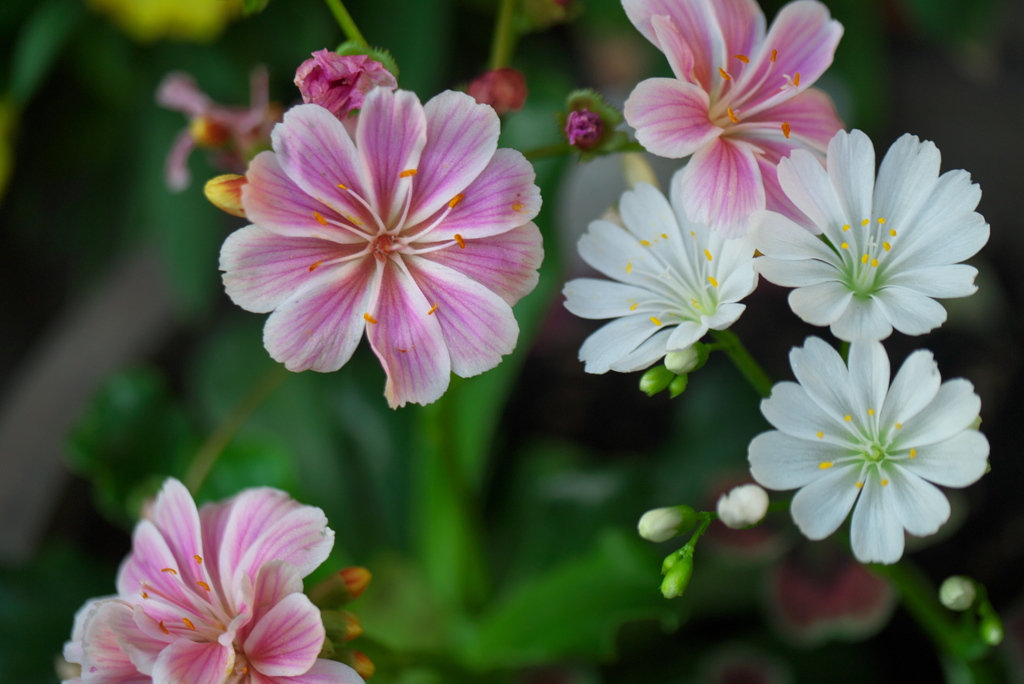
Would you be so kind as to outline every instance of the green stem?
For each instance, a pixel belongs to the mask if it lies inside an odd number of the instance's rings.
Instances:
[[[773,381],[750,354],[736,335],[727,329],[722,331],[712,331],[713,336],[730,359],[738,369],[750,383],[760,396],[767,398],[771,393]]]
[[[325,0],[327,4],[339,25],[349,40],[355,41],[364,47],[369,47],[368,43],[357,27],[354,21],[341,0]]]
[[[257,381],[203,443],[197,451],[189,468],[183,478],[184,484],[195,497],[210,471],[225,448],[250,417],[283,382],[290,374],[283,366],[276,364]]]
[[[496,20],[495,30],[490,59],[490,70],[498,69],[508,66],[511,61],[513,50],[518,37],[513,25],[514,12],[516,0],[502,0]]]

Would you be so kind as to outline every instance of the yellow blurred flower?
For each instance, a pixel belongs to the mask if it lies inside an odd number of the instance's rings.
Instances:
[[[215,39],[230,20],[240,15],[242,8],[242,0],[88,0],[88,4],[92,9],[107,15],[123,30],[138,42],[153,42],[164,37],[199,42]]]

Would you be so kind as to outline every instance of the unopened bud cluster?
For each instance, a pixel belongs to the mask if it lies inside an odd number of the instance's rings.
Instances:
[[[641,377],[639,386],[641,391],[652,397],[668,388],[671,399],[675,398],[684,392],[688,384],[688,374],[702,367],[707,361],[709,354],[707,346],[701,343],[697,343],[685,349],[668,353],[665,357],[663,364],[650,368]]]
[[[346,664],[353,668],[362,678],[367,679],[373,675],[376,669],[374,663],[362,652],[350,648],[346,645],[363,634],[363,629],[357,616],[349,611],[343,610],[343,606],[361,596],[368,586],[372,578],[370,571],[362,567],[346,567],[312,587],[309,593],[310,600],[321,609],[321,617],[327,634],[319,657],[332,659]]]

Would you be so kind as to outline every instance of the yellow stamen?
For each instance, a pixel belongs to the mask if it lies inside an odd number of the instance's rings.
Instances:
[[[855,485],[857,489],[862,489],[864,485],[864,483],[862,482],[856,482]]]
[[[377,324],[379,322],[369,313],[364,313],[363,317],[366,322],[373,324]]]
[[[902,429],[902,423],[898,422],[896,423],[895,424],[895,428],[898,429]]]
[[[631,273],[633,266],[632,262],[631,262],[626,265],[626,273],[629,274]]]
[[[202,557],[198,555],[194,555],[193,557],[196,562],[201,565],[203,561]]]
[[[886,219],[884,217],[880,217],[877,219],[878,223],[883,225],[886,223]]]
[[[696,299],[691,298],[691,301],[694,307],[698,309],[700,308],[700,305]]]
[[[734,123],[739,123],[739,119],[738,118],[733,111],[731,107],[727,108],[727,114],[730,120]]]
[[[176,570],[172,568],[164,568],[160,570],[162,571],[160,572],[170,573],[176,576],[178,574]]]
[[[455,208],[464,198],[464,194],[460,193],[456,195],[449,201],[448,206],[451,208]]]
[[[889,480],[887,479],[883,479],[880,484],[883,486],[883,487],[888,485],[889,484]]]
[[[438,305],[436,302],[430,309],[427,313],[427,315],[431,315],[438,309]]]
[[[638,307],[639,305],[638,303],[634,303],[630,306],[629,310],[631,311],[635,311]]]
[[[321,225],[326,226],[327,222],[325,218],[318,212],[314,210],[313,215],[314,219]]]
[[[847,423],[848,422],[852,421],[852,416],[848,414],[847,413],[844,417],[844,419]]]
[[[819,469],[825,470],[826,469],[832,468],[834,464],[831,462],[823,462],[819,464]]]
[[[866,226],[870,223],[870,219],[866,218],[862,220],[861,224],[862,226]]]
[[[338,183],[336,187],[342,190],[347,190],[348,188],[347,186],[341,183]]]
[[[841,248],[844,249],[848,249],[849,247],[849,243],[845,242],[841,243]]]
[[[844,232],[849,231],[851,227],[849,226],[851,225],[847,224],[843,226],[842,229]]]
[[[914,458],[916,458],[917,453],[917,449],[912,448],[909,452],[909,457],[913,459]]]
[[[869,254],[865,253],[862,257],[861,261],[863,262],[861,263],[867,264],[870,258]]]
[[[144,591],[141,591],[140,593],[142,598],[144,599],[148,599],[149,597],[148,593]]]
[[[661,326],[662,322],[657,318],[652,316],[653,317],[650,317],[651,322],[655,324],[657,326]]]
[[[791,132],[791,125],[787,122],[782,122],[781,129],[784,134],[785,138],[789,139]]]
[[[182,620],[185,625],[192,631],[196,631],[196,629],[194,625],[190,619],[186,617],[183,617]]]
[[[662,233],[660,234],[662,238],[667,240],[668,239],[668,235],[666,233]]]
[[[717,280],[712,276],[708,276],[708,280],[709,282],[712,286],[717,288],[719,284]]]
[[[165,626],[163,621],[159,621],[159,627],[164,634],[166,635],[170,634],[170,633],[166,626]]]
[[[719,72],[722,78],[726,80],[731,80],[731,77],[723,68],[719,67]]]
[[[878,268],[879,263],[877,259],[872,259],[871,262],[872,267]]]
[[[521,212],[524,208],[524,204],[520,202],[514,202],[511,207],[513,211],[518,212],[516,213]]]
[[[712,261],[713,257],[709,250],[705,249],[704,253],[708,261]]]
[[[895,229],[891,229],[889,232],[890,236],[894,237],[897,235],[897,231]]]
[[[643,247],[644,246],[648,247],[652,245],[651,244],[649,241],[645,240],[641,240],[640,243]]]
[[[410,177],[416,175],[419,171],[416,169],[408,169],[400,172],[399,177],[402,178]]]
[[[453,237],[461,249],[464,249],[466,245],[465,241],[460,234],[455,234]]]
[[[739,54],[732,56],[736,59],[744,63],[749,63],[749,59],[750,58],[745,55]]]
[[[209,584],[203,581],[197,581],[197,584],[208,592],[212,591],[209,585]]]
[[[891,244],[888,242],[883,242],[883,249],[887,252],[891,250]]]
[[[869,408],[867,411],[867,412],[869,416],[873,416],[875,414],[875,410],[873,408]]]
[[[822,431],[818,431],[816,434],[817,438],[821,439],[824,437],[824,433]]]

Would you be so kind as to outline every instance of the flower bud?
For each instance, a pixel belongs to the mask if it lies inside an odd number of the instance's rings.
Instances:
[[[378,86],[393,89],[397,87],[397,78],[381,63],[363,54],[343,56],[325,49],[312,53],[312,58],[304,61],[296,72],[294,82],[301,92],[304,103],[319,105],[329,110],[339,119],[343,119],[353,110],[362,108],[366,93]]]
[[[649,510],[642,516],[638,523],[638,533],[644,539],[655,542],[663,542],[689,530],[696,524],[697,516],[693,508],[685,505],[680,506],[666,507]]]
[[[234,174],[224,174],[211,179],[204,185],[204,194],[211,203],[218,208],[232,215],[245,218],[246,214],[241,199],[242,189],[248,182],[245,176]]]
[[[320,613],[327,635],[327,639],[337,643],[344,643],[359,637],[363,634],[363,629],[357,616],[347,611],[325,610]]]
[[[1002,642],[1005,634],[1002,622],[999,616],[991,608],[983,615],[979,625],[979,633],[983,641],[991,646],[997,646]]]
[[[358,675],[364,679],[368,679],[372,677],[376,670],[374,663],[364,654],[358,651],[352,651],[352,661],[351,665]]]
[[[372,578],[370,571],[362,567],[349,567],[343,569],[320,582],[309,591],[309,598],[315,605],[324,610],[334,609],[359,597],[369,584]]]
[[[717,512],[720,520],[728,527],[735,529],[741,529],[760,522],[766,514],[769,502],[768,494],[764,489],[755,484],[746,484],[734,488],[729,492],[721,496],[717,503]]]
[[[684,392],[688,384],[688,375],[677,375],[669,385],[669,390],[670,398],[674,399]]]
[[[569,112],[565,129],[569,144],[583,150],[589,149],[597,144],[601,139],[603,132],[603,125],[600,115],[585,108]]]
[[[517,70],[509,67],[506,67],[485,72],[472,81],[466,91],[479,103],[492,106],[499,115],[520,110],[524,106],[528,93],[525,76]]]
[[[977,595],[975,584],[970,578],[962,576],[950,576],[942,584],[939,591],[940,602],[947,608],[951,610],[962,611],[968,610],[973,604]]]
[[[690,373],[702,367],[706,362],[709,355],[705,344],[696,343],[685,349],[678,351],[669,352],[664,358],[665,366],[674,373],[681,375]]]
[[[671,567],[666,574],[661,585],[661,590],[664,597],[668,599],[679,597],[684,593],[692,576],[693,566],[692,552],[680,557]]]
[[[676,376],[663,365],[659,365],[648,369],[641,377],[639,384],[640,390],[649,396],[653,396],[668,388]]]

